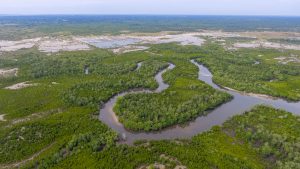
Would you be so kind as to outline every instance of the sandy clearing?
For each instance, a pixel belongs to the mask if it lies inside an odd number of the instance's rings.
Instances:
[[[27,82],[23,82],[12,85],[4,88],[4,89],[15,90],[16,90],[32,86],[36,86],[39,84],[36,83],[30,84],[29,81],[25,81]]]
[[[259,43],[235,43],[233,46],[233,47],[238,48],[257,48],[261,46]]]
[[[252,93],[248,93],[243,91],[239,91],[231,88],[222,86],[222,88],[227,90],[239,93],[243,95],[255,97],[260,98],[272,99],[276,99],[276,97],[271,96],[263,94]]]
[[[298,32],[284,32],[268,31],[253,31],[249,32],[239,32],[238,34],[243,37],[255,37],[261,39],[273,39],[290,38],[298,38],[300,37],[300,33]]]
[[[167,35],[166,38],[168,39],[160,41],[163,43],[177,42],[181,44],[182,45],[191,45],[202,46],[202,45],[205,41],[205,40],[199,37],[196,37],[200,34],[194,33],[186,33],[188,34],[171,35]]]
[[[277,57],[273,59],[278,60],[278,63],[285,64],[287,64],[291,62],[292,63],[300,63],[300,59],[296,57],[289,57],[279,56],[281,57]]]
[[[300,45],[295,45],[283,44],[271,42],[263,41],[250,41],[252,42],[238,43],[233,44],[233,48],[256,48],[260,47],[265,48],[282,49],[295,50],[300,50]]]
[[[169,156],[165,154],[161,154],[160,157],[160,159],[169,160],[167,161],[173,162],[177,164],[181,164],[179,160],[178,162],[178,159],[174,157]]]
[[[300,50],[300,45],[294,45],[284,44],[269,42],[264,42],[262,46],[268,48],[284,49],[295,50]]]
[[[19,69],[17,68],[14,68],[10,69],[0,69],[0,77],[4,77],[17,76],[18,72]]]
[[[33,120],[40,119],[50,115],[61,113],[63,112],[63,110],[59,108],[60,109],[55,109],[47,111],[42,112],[34,113],[25,117],[21,118],[14,119],[9,121],[9,122],[10,123],[3,127],[8,128],[13,127],[15,125],[20,123],[27,122]]]
[[[161,154],[160,157],[161,160],[164,161],[169,161],[167,162],[175,163],[176,165],[174,169],[187,169],[187,167],[181,164],[181,162],[176,159],[178,158],[172,157],[171,157],[165,154]],[[164,164],[160,164],[162,163],[155,162],[154,164],[148,165],[144,165],[137,168],[140,169],[149,169],[153,168],[158,169],[165,169],[166,167],[166,165]]]
[[[198,35],[201,36],[208,37],[216,39],[217,38],[227,38],[242,37],[255,38],[255,36],[246,35],[242,36],[241,36],[240,32],[224,32],[220,30],[221,31],[217,31],[203,30],[199,30],[199,31]]]
[[[192,45],[201,46],[205,41],[205,40],[197,36],[201,35],[200,34],[196,32],[192,33],[188,33],[176,34],[168,35],[170,34],[165,35],[153,36],[132,36],[132,37],[141,39],[142,41],[142,43],[147,43],[156,44],[167,43],[176,42],[181,44],[182,45]]]
[[[32,39],[26,39],[18,41],[8,41],[0,40],[0,51],[8,52],[20,50],[18,49],[24,49],[31,48],[36,45],[37,42],[41,40],[41,38],[36,38]]]
[[[155,52],[145,51],[148,53],[152,55],[160,56],[164,56],[162,54],[154,53]]]
[[[155,34],[125,34],[114,36],[107,36],[109,35],[101,36],[77,37],[73,38],[84,43],[86,43],[100,48],[117,49],[113,52],[118,52],[124,48],[126,48],[124,49],[130,48],[134,45],[139,44],[154,44],[169,43],[174,42],[178,43],[182,45],[195,45],[200,46],[206,41],[198,36],[200,35],[200,34],[196,32],[191,33],[171,34],[167,34],[164,32],[160,34],[159,33]]]
[[[0,117],[0,121],[6,121],[5,117],[4,119],[5,114],[1,114]]]
[[[137,43],[141,42],[141,39],[138,39],[133,37],[121,35],[115,36],[110,36],[106,35],[104,36],[99,36],[81,37],[75,37],[74,39],[83,43],[85,43],[93,46],[98,48],[109,49],[120,48],[125,46],[137,44]]]
[[[52,53],[62,51],[74,51],[85,50],[89,50],[90,48],[88,45],[78,41],[71,39],[47,39],[49,40],[44,40],[40,42],[39,47],[38,47],[40,51],[48,53]]]
[[[115,53],[119,54],[131,52],[138,51],[146,50],[150,48],[149,47],[143,46],[139,46],[129,45],[131,46],[126,46],[119,48],[118,48],[111,50]]]
[[[40,51],[49,53],[63,51],[71,51],[84,50],[88,50],[90,49],[89,45],[86,44],[69,37],[70,38],[59,38],[61,37],[56,38],[42,37],[38,37],[40,38],[30,39],[26,39],[18,41],[0,41],[0,52],[9,52],[16,51],[22,49],[28,49],[37,46]]]
[[[37,119],[42,118],[49,115],[54,114],[61,113],[62,111],[62,109],[54,109],[52,110],[51,110],[43,112],[34,113],[26,117],[12,120],[11,123],[13,125],[20,123],[21,123],[33,120],[33,119]],[[12,125],[7,126],[9,127]]]
[[[300,33],[298,32],[286,32],[266,31],[254,31],[248,32],[250,31],[240,32],[225,32],[221,30],[208,30],[200,29],[195,32],[191,32],[198,35],[199,36],[201,36],[213,38],[232,38],[237,37],[250,38],[269,39],[274,39],[274,38],[278,39],[283,38],[287,38],[300,39]],[[183,34],[182,32],[176,31],[163,31],[165,32],[149,33],[132,33],[132,35],[139,36],[163,36],[170,35]]]
[[[224,38],[230,38],[234,37],[241,38],[253,38],[260,39],[252,42],[238,43],[234,44],[233,47],[228,47],[229,49],[244,48],[254,48],[259,47],[285,49],[300,50],[300,45],[284,44],[271,42],[267,42],[267,39],[300,39],[300,33],[294,32],[273,32],[269,31],[257,32],[230,32],[206,30],[201,30],[194,32],[176,32],[168,31],[152,33],[143,33],[135,32],[137,33],[124,32],[120,35],[114,36],[113,35],[93,36],[81,36],[59,37],[41,37],[33,39],[26,39],[18,41],[0,41],[0,52],[7,52],[30,48],[37,46],[40,51],[50,53],[62,51],[90,50],[90,46],[88,45],[97,46],[100,48],[111,48],[115,53],[129,52],[143,49],[137,48],[131,49],[133,45],[142,44],[156,44],[176,42],[182,45],[194,45],[201,46],[205,42],[205,38],[209,38],[218,40],[221,42],[225,42]]]

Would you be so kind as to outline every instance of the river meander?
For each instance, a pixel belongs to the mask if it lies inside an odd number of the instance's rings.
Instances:
[[[143,89],[139,89],[127,91],[117,95],[112,98],[101,108],[99,118],[101,121],[110,127],[124,137],[126,136],[126,139],[121,142],[127,144],[131,144],[137,140],[155,140],[189,138],[195,135],[208,130],[212,127],[217,125],[221,125],[227,120],[234,115],[241,114],[246,111],[249,110],[256,105],[262,104],[285,110],[294,114],[300,115],[300,102],[295,103],[286,101],[287,100],[279,99],[249,95],[245,93],[236,91],[228,90],[220,87],[212,81],[212,75],[210,71],[204,66],[200,64],[193,60],[190,61],[199,68],[199,75],[198,79],[218,90],[224,91],[232,95],[233,99],[229,102],[225,103],[211,111],[205,116],[201,116],[183,126],[178,125],[164,129],[160,131],[154,132],[135,132],[125,129],[123,125],[119,122],[117,117],[113,111],[113,107],[116,102],[118,97],[123,96],[130,93],[146,93],[161,92],[169,87],[169,85],[164,83],[162,76],[162,74],[174,68],[176,66],[169,63],[169,67],[159,72],[155,77],[155,79],[160,86],[154,91],[147,90]]]

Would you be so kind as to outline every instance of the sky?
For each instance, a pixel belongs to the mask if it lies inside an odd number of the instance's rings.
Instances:
[[[25,15],[48,14],[124,14],[138,14],[161,15],[269,15],[292,16],[300,16],[300,0],[0,0],[0,14],[13,15]]]

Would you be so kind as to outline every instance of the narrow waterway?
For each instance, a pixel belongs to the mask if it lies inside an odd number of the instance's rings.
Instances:
[[[224,104],[218,107],[213,110],[206,116],[200,116],[183,127],[178,125],[162,130],[158,132],[134,132],[126,130],[122,124],[118,122],[118,119],[113,111],[113,107],[116,102],[118,97],[123,96],[130,93],[153,93],[153,91],[145,90],[133,90],[126,92],[120,94],[114,97],[107,102],[100,111],[99,119],[121,135],[126,138],[122,143],[128,144],[132,144],[134,141],[143,139],[148,140],[177,139],[175,138],[189,138],[201,132],[209,130],[213,126],[222,124],[231,117],[235,115],[240,114],[250,109],[254,106],[259,104],[263,104],[268,105],[288,111],[298,115],[300,115],[300,102],[296,103],[291,103],[286,101],[282,99],[274,99],[263,97],[250,96],[239,92],[227,90],[221,88],[217,85],[213,83],[212,79],[212,75],[210,71],[204,66],[199,64],[193,60],[190,61],[199,68],[199,80],[203,81],[214,88],[218,90],[224,91],[230,94],[235,97],[231,101]],[[160,92],[168,88],[169,86],[163,82],[162,74],[169,70],[173,69],[175,65],[170,64],[168,68],[158,73],[155,78],[159,86],[154,92]]]

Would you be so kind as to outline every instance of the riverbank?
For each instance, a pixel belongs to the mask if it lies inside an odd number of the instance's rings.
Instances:
[[[227,120],[231,117],[249,110],[253,107],[257,105],[263,104],[270,105],[275,107],[284,109],[290,112],[300,115],[300,103],[290,103],[286,101],[280,99],[275,100],[268,97],[257,97],[257,95],[254,96],[250,94],[244,94],[241,92],[228,88],[224,91],[228,91],[234,98],[230,101],[219,106],[213,109],[205,116],[198,116],[195,120],[188,123],[187,125],[183,126],[176,125],[172,127],[160,130],[159,132],[134,132],[126,129],[123,125],[123,123],[120,123],[119,119],[114,121],[101,118],[101,114],[116,116],[113,110],[114,105],[117,101],[116,97],[108,102],[107,101],[107,105],[106,109],[101,109],[100,114],[100,119],[114,130],[118,132],[121,135],[125,135],[126,140],[121,140],[120,143],[131,144],[138,140],[158,140],[182,138],[189,138],[195,135],[208,130],[214,126],[223,124]],[[215,88],[217,85],[212,82],[212,76],[208,69],[202,65],[196,62],[193,62],[198,68],[199,79],[205,82]]]

